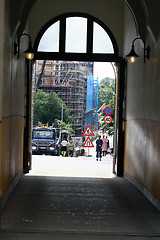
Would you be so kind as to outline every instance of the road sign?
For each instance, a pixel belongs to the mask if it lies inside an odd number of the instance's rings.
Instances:
[[[83,145],[83,147],[94,147],[94,146],[90,138],[88,137],[85,141]]]
[[[104,113],[107,115],[111,115],[113,111],[111,107],[107,106],[104,110]]]
[[[103,110],[106,106],[105,102],[100,108],[100,110]]]
[[[106,116],[104,117],[104,121],[106,124],[110,124],[112,121],[112,117],[110,116]]]
[[[94,136],[94,134],[91,129],[89,125],[88,125],[85,130],[82,136]]]
[[[77,145],[78,146],[82,146],[83,142],[82,144],[82,137],[72,137],[73,144],[76,146]]]

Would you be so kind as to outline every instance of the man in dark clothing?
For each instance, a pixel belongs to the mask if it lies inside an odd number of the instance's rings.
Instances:
[[[96,152],[97,152],[96,156],[96,160],[98,161],[98,157],[100,157],[100,162],[101,160],[102,155],[101,157],[102,154],[102,146],[103,142],[101,138],[101,137],[100,135],[96,141]]]

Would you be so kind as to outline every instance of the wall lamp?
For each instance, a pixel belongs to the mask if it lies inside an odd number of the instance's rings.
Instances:
[[[138,53],[137,55],[134,48],[134,42],[139,39],[142,40],[142,41],[144,45],[144,64],[145,62],[145,58],[149,59],[149,54],[150,50],[149,45],[146,49],[145,44],[145,43],[143,39],[140,37],[138,37],[133,40],[131,50],[129,54],[125,56],[129,58],[129,62],[132,63],[134,63],[135,62],[137,57],[139,57]]]
[[[34,51],[32,47],[32,43],[30,35],[26,33],[23,33],[23,35],[22,33],[18,39],[18,43],[15,42],[14,45],[14,55],[18,54],[18,58],[19,60],[20,45],[20,40],[22,36],[28,36],[29,40],[29,44],[27,50],[23,52],[26,54],[26,58],[29,60],[32,60],[34,57]]]

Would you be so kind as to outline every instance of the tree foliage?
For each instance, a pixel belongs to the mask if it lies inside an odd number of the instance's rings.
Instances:
[[[98,107],[100,107],[104,104],[102,103],[106,103],[106,105],[109,105],[111,98],[112,100],[115,93],[115,80],[113,79],[105,78],[101,80],[100,85],[98,89],[98,94],[99,92],[98,99]]]
[[[100,85],[98,89],[99,95],[98,94],[99,109],[105,102],[106,106],[110,106],[113,110],[113,112],[111,116],[112,118],[112,123],[108,124],[105,123],[104,120],[105,115],[103,110],[100,110],[98,120],[99,118],[99,125],[101,129],[107,130],[107,131],[109,135],[113,135],[114,133],[114,125],[115,117],[114,119],[115,113],[115,80],[113,79],[105,78],[101,80]]]
[[[40,122],[43,124],[51,126],[54,123],[55,119],[61,120],[62,105],[63,103],[63,119],[64,119],[66,123],[72,123],[73,119],[73,117],[69,116],[69,110],[64,102],[59,98],[55,92],[51,92],[50,94],[46,93],[41,90],[38,90],[34,95],[33,114],[33,125],[36,126],[37,126],[39,121]]]
[[[65,122],[62,122],[62,120],[57,121],[59,122],[62,130],[68,130],[71,136],[74,136],[75,135],[75,131],[73,129],[71,124],[69,123],[66,124]]]

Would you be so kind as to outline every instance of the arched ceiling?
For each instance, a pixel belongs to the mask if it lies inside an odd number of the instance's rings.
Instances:
[[[151,0],[112,0],[87,0],[89,1],[82,0],[78,1],[70,0],[60,0],[56,2],[52,0],[14,0],[10,0],[11,16],[10,20],[11,26],[11,35],[15,34],[18,36],[23,32],[26,27],[26,23],[28,26],[28,30],[34,40],[39,31],[44,24],[52,18],[66,12],[78,11],[90,14],[98,18],[106,24],[110,28],[114,35],[117,40],[119,46],[120,52],[123,44],[123,32],[124,10],[124,6],[126,5],[131,13],[134,20],[136,33],[144,38],[148,30],[152,35],[155,40],[158,38],[158,32],[159,24],[158,26],[157,21],[160,17],[157,10],[155,14],[154,8],[160,9],[160,0],[149,1]]]
[[[158,0],[150,1],[152,0],[123,0],[123,1],[129,9],[131,13],[135,23],[137,35],[139,35],[144,38],[145,38],[148,30],[152,37],[152,39],[156,41],[158,39],[159,29],[159,24],[157,24],[157,22],[159,23],[160,19],[160,15],[158,11],[155,11],[155,9],[160,9],[160,1]]]
[[[107,0],[87,0],[89,1],[84,0],[74,1],[76,0],[63,1],[65,0],[60,0],[56,3],[51,0],[45,0],[45,6],[43,0],[39,0],[35,6],[33,7],[28,19],[27,26],[28,26],[28,30],[32,37],[33,42],[34,42],[39,32],[45,24],[53,18],[65,13],[77,12],[82,13],[88,14],[98,19],[104,23],[112,32],[118,44],[118,48],[120,52],[120,55],[122,55],[123,49],[123,40],[124,10],[124,3],[120,0]]]
[[[28,17],[29,14],[32,8],[37,1],[38,3],[38,0],[14,0],[10,0],[11,17],[10,17],[11,35],[15,33],[17,35],[19,35],[24,31]]]

